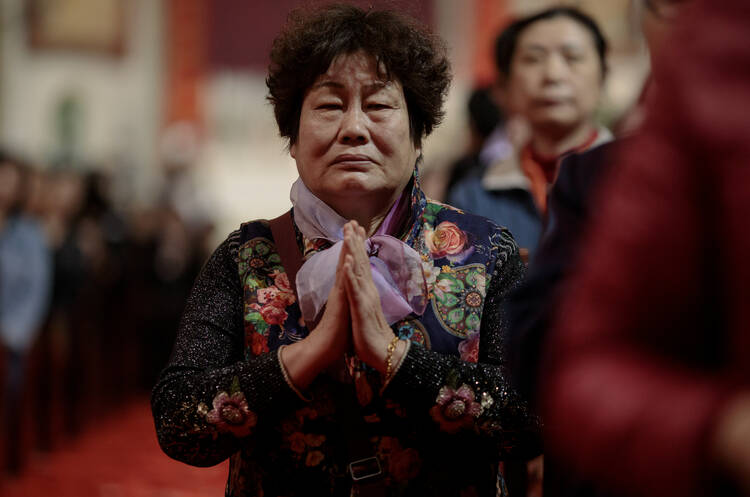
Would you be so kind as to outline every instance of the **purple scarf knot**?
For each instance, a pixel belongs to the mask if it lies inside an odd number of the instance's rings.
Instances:
[[[388,323],[392,324],[413,313],[421,316],[427,305],[427,287],[422,267],[422,261],[418,252],[400,240],[388,234],[399,224],[399,212],[404,206],[404,194],[396,202],[375,234],[365,242],[372,272],[373,281],[380,297],[381,308]],[[312,240],[321,238],[333,242],[332,246],[315,254],[306,261],[297,273],[296,284],[302,315],[306,322],[314,320],[321,311],[335,282],[335,271],[343,244],[343,227],[347,221],[316,196],[298,179],[292,186],[290,198],[294,207],[294,222],[305,237]]]

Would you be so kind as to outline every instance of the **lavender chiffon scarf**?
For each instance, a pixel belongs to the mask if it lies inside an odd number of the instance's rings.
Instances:
[[[368,254],[374,282],[379,294],[382,311],[388,323],[392,324],[413,313],[420,315],[424,312],[427,302],[427,289],[420,256],[418,252],[400,240],[388,234],[398,227],[404,209],[409,207],[407,195],[403,194],[392,208],[375,234],[366,240],[366,249]],[[336,269],[343,243],[343,227],[348,221],[312,193],[299,177],[292,186],[290,196],[294,209],[294,222],[307,240],[324,239],[332,242],[332,246],[315,254],[306,261],[297,273],[296,286],[303,319],[307,322],[313,321],[321,311],[335,282]]]

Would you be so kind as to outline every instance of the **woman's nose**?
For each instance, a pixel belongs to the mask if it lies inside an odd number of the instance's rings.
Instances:
[[[546,80],[554,82],[558,81],[564,78],[568,69],[567,64],[562,55],[556,54],[551,54],[546,60],[544,67],[544,75]]]
[[[366,116],[362,110],[356,106],[350,106],[344,113],[342,117],[341,126],[339,132],[339,140],[343,143],[366,143],[368,140],[368,130],[365,122]]]

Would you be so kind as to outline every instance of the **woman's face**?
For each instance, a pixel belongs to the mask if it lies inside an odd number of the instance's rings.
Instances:
[[[297,140],[290,148],[291,155],[295,158],[300,176],[308,188],[322,200],[330,205],[338,199],[376,195],[386,199],[400,193],[408,182],[420,151],[412,142],[407,107],[402,87],[398,80],[386,81],[378,73],[375,60],[362,51],[336,57],[326,72],[320,76],[308,90],[302,104]]]
[[[520,34],[511,63],[510,73],[506,88],[509,108],[526,117],[533,128],[546,128],[564,132],[592,119],[599,100],[603,76],[600,62],[593,38],[587,29],[578,22],[566,17],[557,17],[533,23]]]

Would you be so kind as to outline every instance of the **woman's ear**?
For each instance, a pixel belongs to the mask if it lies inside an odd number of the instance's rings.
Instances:
[[[289,151],[292,158],[296,159],[296,144],[294,143],[292,143],[289,148]]]

